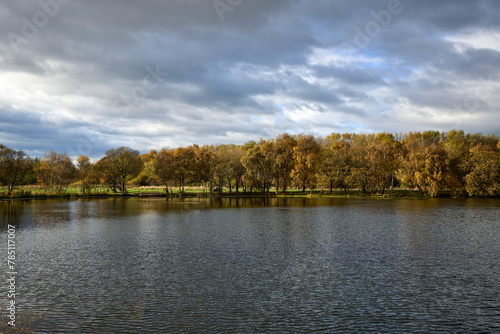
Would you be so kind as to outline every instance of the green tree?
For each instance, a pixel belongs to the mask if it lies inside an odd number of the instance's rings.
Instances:
[[[30,170],[31,164],[31,159],[26,155],[24,151],[12,149],[1,144],[0,145],[0,183],[1,183],[7,186],[8,196],[10,196],[15,188],[22,183],[24,179]]]
[[[29,159],[29,167],[27,171],[21,184],[24,185],[35,185],[38,183],[37,176],[35,169],[35,168],[39,163],[39,158],[30,159],[32,158]]]

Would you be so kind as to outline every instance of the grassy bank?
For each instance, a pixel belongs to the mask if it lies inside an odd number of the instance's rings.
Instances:
[[[380,193],[364,193],[359,190],[352,190],[347,193],[341,190],[327,191],[310,189],[303,192],[300,190],[288,190],[285,192],[278,192],[274,191],[268,192],[229,192],[227,189],[220,193],[209,193],[204,189],[200,187],[186,187],[183,192],[176,189],[171,189],[168,195],[170,197],[276,197],[320,198],[416,198],[421,199],[430,198],[416,190],[406,189],[397,189],[385,191],[384,194]],[[24,186],[15,190],[11,196],[7,196],[7,189],[4,187],[0,188],[0,198],[5,199],[15,198],[22,199],[31,198],[35,199],[48,198],[88,198],[111,197],[118,197],[127,196],[131,197],[150,196],[166,196],[165,188],[161,187],[131,187],[127,189],[127,195],[122,195],[121,193],[113,192],[110,188],[102,187],[94,189],[90,192],[82,193],[80,187],[75,186],[71,186],[59,192],[52,192],[37,186]],[[445,197],[449,198],[454,196],[445,193],[440,197]]]

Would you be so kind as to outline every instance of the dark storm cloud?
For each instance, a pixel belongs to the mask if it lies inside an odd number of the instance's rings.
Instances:
[[[260,0],[233,2],[225,0],[140,1],[122,0],[104,1],[60,0],[22,1],[8,0],[0,4],[0,125],[0,141],[31,152],[56,149],[97,156],[113,146],[122,143],[144,150],[192,143],[239,142],[284,132],[316,132],[324,135],[330,131],[403,131],[410,116],[412,131],[454,125],[453,117],[472,118],[462,125],[473,132],[485,125],[484,132],[500,132],[484,119],[496,116],[499,101],[493,93],[499,84],[500,46],[499,24],[500,4],[496,1],[365,0],[351,1]]]

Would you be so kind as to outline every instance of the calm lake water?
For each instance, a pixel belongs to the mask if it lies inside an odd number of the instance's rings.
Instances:
[[[16,225],[17,320],[38,333],[230,333],[437,332],[500,332],[500,200],[368,200],[346,199],[226,199],[219,201],[190,199],[176,200],[114,199],[62,201],[0,201],[2,271],[6,275],[7,224]],[[6,322],[7,289],[4,278],[1,287],[2,333]]]

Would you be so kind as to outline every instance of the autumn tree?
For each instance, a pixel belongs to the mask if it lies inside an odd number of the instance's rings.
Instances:
[[[327,184],[332,193],[335,186],[335,169],[334,158],[335,160],[334,151],[330,148],[330,144],[326,141],[322,145],[320,152],[320,156],[318,168],[318,174],[320,178],[322,184]]]
[[[82,155],[77,158],[77,168],[78,176],[80,180],[82,193],[85,193],[86,189],[90,191],[90,187],[92,183],[92,178],[91,180],[93,166],[90,160],[87,156]]]
[[[126,186],[129,179],[137,176],[141,171],[143,164],[139,151],[126,147],[121,147],[109,150],[105,152],[105,157],[100,160],[101,171],[105,179],[113,190],[119,190],[122,194],[126,194]]]
[[[368,134],[332,134],[325,138],[315,138],[311,135],[290,135],[285,133],[272,139],[248,142],[243,145],[221,145],[180,147],[172,150],[163,149],[159,154],[154,150],[142,155],[137,151],[124,147],[107,151],[105,156],[93,165],[86,156],[77,157],[77,169],[66,154],[52,151],[40,159],[31,160],[24,152],[11,149],[0,144],[0,183],[6,185],[9,195],[18,185],[38,183],[51,190],[63,191],[78,175],[84,193],[90,190],[92,184],[96,190],[99,183],[104,182],[115,192],[126,193],[127,182],[142,185],[163,184],[168,192],[170,186],[177,185],[182,192],[187,184],[216,186],[238,191],[240,187],[268,191],[274,185],[277,191],[285,191],[291,186],[298,186],[304,191],[317,185],[318,177],[322,185],[328,184],[331,190],[335,188],[342,189],[347,193],[352,189],[382,191],[399,184],[419,189],[423,194],[436,197],[445,191],[455,195],[489,196],[498,194],[498,156],[500,152],[500,141],[498,136],[452,130],[446,133],[435,131],[416,132],[403,135],[386,133]]]
[[[397,173],[398,176],[404,185],[414,188],[418,187],[418,184],[416,180],[415,174],[421,167],[421,161],[423,161],[424,152],[425,146],[420,132],[411,132],[403,138],[402,144],[402,148],[399,155],[399,167]]]
[[[169,191],[169,184],[173,181],[174,177],[174,156],[172,150],[164,149],[158,153],[156,160],[155,169],[156,175],[160,181],[163,186],[164,184],[166,193],[170,192]]]
[[[343,134],[333,133],[326,138],[321,151],[319,167],[320,173],[327,181],[332,192],[334,187],[337,188],[342,188],[347,193],[351,185],[349,179],[353,165],[351,153],[351,134]]]
[[[227,145],[222,145],[212,146],[212,156],[211,165],[212,177],[216,187],[221,188],[226,184],[229,189],[229,192],[232,192],[233,186],[233,181],[237,191],[238,191],[244,174],[245,174],[245,169],[241,161],[243,154],[242,148],[232,144]]]
[[[294,151],[296,144],[295,138],[287,133],[285,133],[276,137],[274,143],[274,161],[276,173],[277,188],[281,182],[282,188],[284,193],[290,184],[291,184],[292,180],[291,174],[295,166]]]
[[[37,177],[40,183],[48,187],[51,191],[56,190],[60,192],[70,184],[74,179],[76,175],[76,169],[72,161],[66,153],[58,153],[55,151],[52,151],[44,156],[36,167]]]
[[[184,191],[184,188],[187,182],[192,179],[194,175],[195,161],[195,151],[193,145],[188,147],[181,147],[177,148],[172,152],[173,156],[174,180],[176,181],[180,191]]]
[[[224,187],[224,183],[228,178],[230,187],[231,178],[231,172],[229,162],[229,156],[228,147],[225,145],[216,145],[212,147],[213,156],[212,154],[212,179],[215,186],[220,190]]]
[[[447,165],[448,169],[447,182],[447,188],[451,189],[455,194],[459,195],[465,192],[466,175],[470,172],[472,167],[470,163],[471,154],[471,150],[474,145],[474,141],[477,141],[477,138],[471,138],[471,136],[461,131],[453,130],[444,134],[443,137],[444,144],[447,151],[448,158]]]
[[[204,192],[206,189],[206,184],[212,180],[212,171],[213,153],[208,146],[204,146],[200,147],[198,145],[194,145],[194,159],[193,181],[201,183],[204,187]]]
[[[10,196],[15,187],[21,184],[26,176],[30,169],[31,163],[31,159],[26,155],[24,151],[12,149],[1,144],[0,145],[0,183],[1,183],[7,186],[8,196]]]
[[[442,143],[427,147],[424,152],[425,154],[421,169],[414,174],[419,188],[432,197],[436,197],[442,189],[443,190],[446,186],[446,178],[448,170],[447,161],[447,152]]]
[[[471,171],[465,178],[466,180],[465,185],[467,193],[471,196],[480,196],[484,197],[488,195],[496,195],[500,188],[500,153],[494,150],[489,147],[485,147],[481,145],[478,145],[471,150]]]
[[[443,141],[440,133],[436,131],[428,131],[421,133],[411,133],[403,139],[403,145],[400,163],[400,167],[398,172],[403,182],[411,186],[416,187],[422,192],[433,197],[437,196],[442,189],[446,188],[449,174],[448,163],[449,159],[448,152]]]
[[[307,187],[314,187],[316,180],[316,173],[318,160],[320,151],[320,147],[315,138],[311,135],[302,135],[297,136],[297,143],[294,149],[294,156],[295,164],[292,173],[292,177],[297,185],[301,187],[304,193]]]
[[[376,191],[381,188],[383,195],[389,181],[391,186],[391,190],[394,183],[394,178],[397,168],[397,162],[399,145],[392,134],[388,133],[378,133],[372,137],[367,147],[367,156],[366,156],[372,191]]]
[[[140,155],[143,165],[143,167],[141,171],[138,175],[132,182],[139,186],[145,186],[156,185],[156,170],[155,168],[156,164],[157,150],[151,150],[148,153]]]
[[[365,134],[351,134],[351,144],[350,153],[351,169],[346,181],[348,185],[352,188],[359,188],[364,193],[366,193],[368,187],[369,181],[369,170],[367,162],[367,158],[368,154],[367,150],[367,146],[369,142],[369,136]]]
[[[235,182],[235,189],[237,193],[242,183],[242,179],[245,173],[245,168],[242,163],[243,151],[241,146],[232,145],[229,154],[229,163],[230,173]]]
[[[93,163],[89,173],[88,178],[89,188],[91,185],[94,189],[94,191],[97,191],[98,188],[97,187],[100,183],[101,185],[102,178],[102,174],[100,169],[98,168],[97,163]]]
[[[100,181],[101,182],[109,187],[113,193],[119,192],[117,187],[119,178],[118,173],[116,169],[112,167],[111,159],[106,156],[96,162],[94,169],[97,175],[99,175]]]
[[[245,144],[245,152],[242,157],[241,161],[246,170],[245,177],[250,183],[251,187],[255,187],[259,188],[263,191],[269,191],[272,184],[274,174],[273,173],[273,161],[272,157],[273,153],[273,144],[272,140],[265,140],[261,139],[258,143],[252,142]]]

